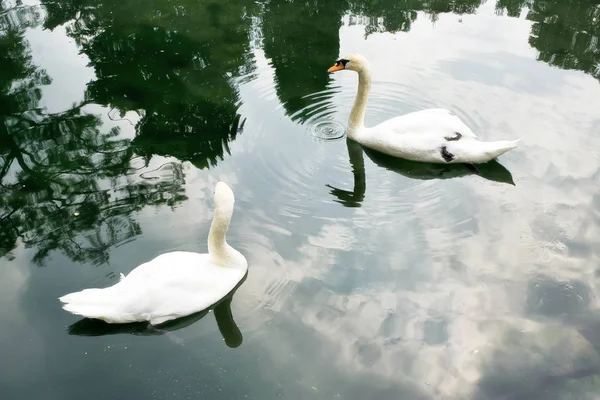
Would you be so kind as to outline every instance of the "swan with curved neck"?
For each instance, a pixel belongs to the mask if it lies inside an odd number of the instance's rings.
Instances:
[[[208,253],[199,253],[179,251],[165,253],[135,268],[126,276],[121,273],[121,280],[114,285],[106,288],[92,288],[69,294],[59,298],[65,310],[75,314],[90,318],[103,320],[109,323],[125,323],[147,321],[154,325],[202,311],[217,303],[233,290],[246,274],[248,265],[244,256],[227,243],[226,238],[234,207],[234,194],[227,184],[220,182],[215,186],[214,201],[214,214],[208,238]]]
[[[489,142],[480,141],[468,126],[450,111],[442,108],[428,109],[410,113],[390,119],[370,128],[364,126],[365,113],[371,86],[370,62],[361,54],[349,54],[337,60],[327,72],[331,73],[344,70],[350,70],[358,73],[358,89],[348,122],[347,137],[374,150],[393,156],[410,160],[434,163],[462,163],[471,164],[487,162],[518,146],[520,139]]]

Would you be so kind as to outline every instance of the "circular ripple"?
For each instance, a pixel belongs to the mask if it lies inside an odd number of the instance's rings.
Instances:
[[[310,136],[320,141],[329,141],[338,140],[344,137],[346,132],[346,125],[345,121],[337,117],[338,113],[334,104],[333,99],[334,95],[339,91],[339,87],[331,87],[319,92],[310,94],[303,97],[304,101],[309,104],[290,115],[291,119],[296,122],[307,127],[307,131]]]
[[[309,126],[309,130],[310,134],[315,138],[327,141],[340,139],[345,136],[345,125],[341,121],[331,120],[326,121],[317,121]]]

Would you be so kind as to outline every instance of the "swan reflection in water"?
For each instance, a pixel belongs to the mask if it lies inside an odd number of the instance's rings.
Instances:
[[[487,180],[515,185],[510,171],[495,160],[475,166],[464,164],[439,164],[411,161],[393,157],[364,147],[350,139],[346,139],[350,163],[352,167],[354,180],[354,186],[351,191],[340,189],[331,185],[325,185],[331,189],[330,193],[339,200],[335,200],[347,207],[360,207],[366,193],[366,177],[363,152],[377,165],[410,178],[423,180],[438,179],[448,179],[472,175],[477,175]]]
[[[166,335],[172,340],[179,344],[184,345],[183,341],[172,332],[190,326],[208,314],[213,311],[217,324],[219,330],[227,346],[231,348],[237,348],[243,343],[243,335],[232,317],[231,304],[235,292],[247,278],[245,276],[238,286],[224,298],[213,306],[207,309],[185,317],[165,322],[157,327],[145,322],[122,324],[110,324],[101,320],[84,318],[73,324],[67,328],[69,335],[84,336],[98,336],[118,334],[127,334],[145,336]]]

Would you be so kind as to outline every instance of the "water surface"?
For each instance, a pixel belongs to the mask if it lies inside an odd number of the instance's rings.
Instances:
[[[600,225],[600,114],[600,5],[596,0],[440,1],[179,1],[1,1],[0,6],[0,303],[0,396],[4,399],[276,399],[597,399],[600,387],[600,313],[597,298]],[[88,287],[105,287],[153,256],[172,250],[205,251],[215,182],[228,181],[237,197],[229,239],[250,261],[248,277],[231,298],[216,308],[150,332],[145,325],[113,326],[80,319],[61,310],[58,296]],[[429,165],[390,159],[345,140],[343,131],[356,90],[355,73],[325,73],[340,54],[359,51],[372,61],[373,85],[366,116],[367,125],[425,107],[446,107],[462,117],[483,140],[523,137],[521,146],[482,168],[479,175],[462,166]]]

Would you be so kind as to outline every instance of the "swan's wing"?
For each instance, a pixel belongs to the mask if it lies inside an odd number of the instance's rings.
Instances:
[[[160,274],[173,274],[173,266],[184,265],[203,265],[209,262],[209,255],[206,253],[199,253],[180,251],[175,251],[162,254],[147,262],[139,265],[123,278],[120,280],[141,279],[152,277],[157,277],[162,275]]]
[[[477,137],[471,129],[457,116],[447,109],[439,108],[434,109],[428,109],[410,113],[387,120],[376,126],[371,128],[374,130],[384,130],[391,131],[397,134],[425,134],[430,135],[433,133],[442,137],[455,137],[456,133],[460,133],[461,137],[472,138]]]

